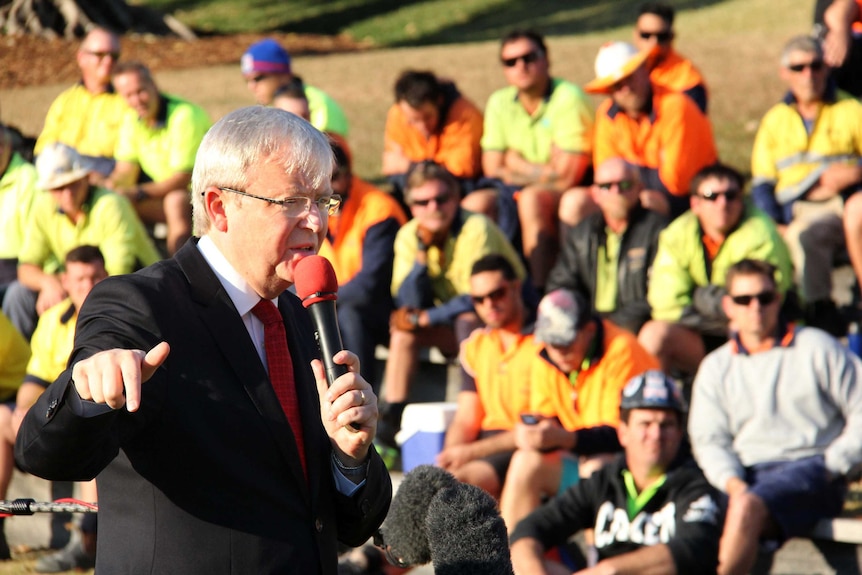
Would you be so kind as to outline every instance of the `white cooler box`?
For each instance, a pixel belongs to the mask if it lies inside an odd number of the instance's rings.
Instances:
[[[453,419],[457,406],[456,402],[430,402],[428,403],[412,403],[407,405],[402,416],[401,429],[396,436],[396,441],[401,447],[402,470],[405,474],[415,467],[424,464],[434,464],[436,455],[442,450],[446,430]]]

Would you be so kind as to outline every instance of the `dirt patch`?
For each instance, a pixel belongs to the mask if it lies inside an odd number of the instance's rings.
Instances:
[[[9,89],[21,87],[73,81],[79,77],[74,55],[80,40],[50,40],[29,36],[0,36],[0,89]],[[122,38],[122,59],[127,60],[141,60],[153,71],[238,63],[241,55],[249,45],[266,36],[259,34],[239,34],[237,35],[203,37],[190,43],[179,39],[147,36],[131,36]],[[273,34],[292,55],[343,52],[367,49],[371,45],[355,41],[347,35],[331,36],[284,34]]]

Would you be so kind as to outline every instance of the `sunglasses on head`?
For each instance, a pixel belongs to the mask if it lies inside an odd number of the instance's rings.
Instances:
[[[644,40],[649,40],[650,38],[655,37],[657,42],[663,44],[669,42],[672,38],[672,32],[669,31],[657,32],[640,31],[639,34],[640,38]]]
[[[631,180],[621,180],[617,181],[604,182],[600,183],[596,182],[595,185],[598,188],[603,191],[608,191],[615,187],[616,187],[622,192],[628,191],[633,188],[634,184]]]
[[[506,286],[502,286],[484,295],[471,295],[472,302],[476,305],[482,304],[487,300],[485,299],[490,299],[493,304],[501,300],[505,296],[506,292]]]
[[[449,202],[452,198],[452,194],[446,193],[431,198],[420,200],[411,200],[411,206],[427,207],[431,202],[435,202],[438,206],[443,205]]]
[[[715,192],[711,190],[708,190],[698,195],[698,197],[709,202],[714,202],[718,200],[718,198],[723,196],[727,202],[734,201],[741,197],[741,191],[737,189],[733,189],[722,192]]]
[[[815,60],[809,63],[790,64],[786,67],[793,72],[798,73],[802,72],[808,67],[812,72],[817,72],[821,71],[824,67],[824,62],[820,60]]]
[[[506,67],[512,68],[517,64],[519,60],[522,60],[525,65],[531,64],[537,61],[540,56],[539,52],[534,50],[520,56],[512,58],[501,59],[502,64]]]
[[[734,304],[741,306],[748,306],[753,300],[757,300],[760,305],[763,306],[773,303],[778,297],[776,291],[765,291],[760,293],[751,295],[740,295],[730,296],[730,297]]]

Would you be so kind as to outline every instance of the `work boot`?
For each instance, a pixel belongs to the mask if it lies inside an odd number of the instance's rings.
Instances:
[[[54,553],[40,557],[36,563],[35,568],[36,573],[59,573],[78,569],[82,570],[91,569],[95,566],[95,556],[88,554],[85,548],[84,538],[94,538],[95,534],[82,534],[76,526],[72,530],[69,542],[64,548]]]

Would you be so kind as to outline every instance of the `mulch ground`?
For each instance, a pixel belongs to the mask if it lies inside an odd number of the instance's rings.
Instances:
[[[27,86],[75,81],[79,75],[74,55],[81,40],[50,40],[29,36],[0,36],[0,89],[11,89]],[[261,34],[238,34],[226,36],[209,36],[190,42],[172,38],[145,36],[130,36],[122,38],[122,60],[141,60],[154,72],[162,70],[230,64],[238,64],[240,57],[250,44],[266,36]],[[357,42],[347,36],[330,36],[287,34],[266,35],[277,38],[292,55],[333,53],[367,49],[370,45]]]

